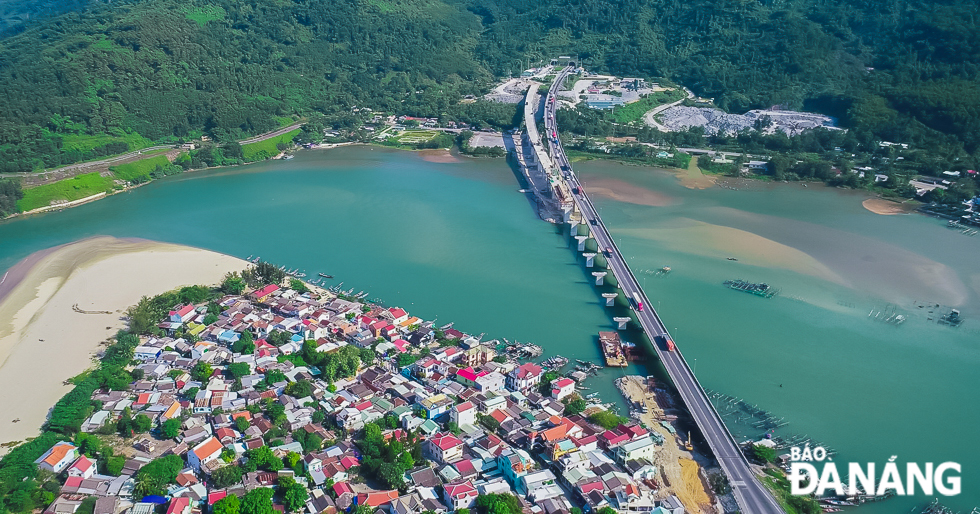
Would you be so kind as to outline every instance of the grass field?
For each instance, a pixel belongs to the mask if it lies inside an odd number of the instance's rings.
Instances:
[[[616,107],[612,113],[613,121],[617,123],[628,123],[642,119],[645,114],[657,106],[679,100],[684,97],[684,92],[680,89],[658,92],[649,94],[638,101],[625,105]]]
[[[401,144],[405,144],[409,145],[423,143],[432,139],[438,135],[438,131],[414,130],[405,130],[394,139]]]
[[[23,212],[50,205],[52,201],[59,200],[73,201],[113,189],[114,185],[113,178],[103,177],[97,172],[79,175],[72,178],[24,190],[24,197],[17,202],[17,207]]]
[[[111,166],[110,169],[116,177],[123,180],[130,181],[140,176],[147,176],[156,169],[158,165],[162,167],[168,166],[170,162],[165,155],[157,155],[157,156],[128,163],[117,166]]]
[[[186,8],[185,14],[187,18],[202,26],[206,25],[210,21],[222,19],[226,17],[226,13],[225,9],[219,6],[206,6],[204,7],[192,7]]]
[[[280,153],[277,147],[277,143],[284,143],[289,144],[292,140],[302,129],[296,129],[281,135],[259,142],[242,145],[243,159],[250,162],[267,159]]]
[[[64,151],[70,151],[74,150],[86,152],[94,148],[101,147],[107,144],[117,142],[125,142],[129,144],[130,150],[137,150],[148,147],[153,145],[153,142],[134,132],[123,136],[99,135],[61,135],[62,143],[62,147]]]

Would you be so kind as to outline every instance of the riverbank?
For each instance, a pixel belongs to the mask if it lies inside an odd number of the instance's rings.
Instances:
[[[0,360],[0,391],[8,391],[3,394],[4,416],[0,421],[0,444],[35,436],[50,408],[71,388],[63,383],[90,367],[92,357],[102,342],[125,326],[124,311],[145,295],[151,296],[185,285],[218,283],[227,272],[243,270],[248,264],[243,260],[214,252],[183,246],[145,240],[96,237],[34,253],[10,269],[0,286]],[[76,305],[84,311],[105,311],[111,314],[84,314],[73,310]]]

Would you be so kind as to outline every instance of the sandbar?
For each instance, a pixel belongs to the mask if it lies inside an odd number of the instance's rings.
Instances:
[[[675,199],[662,193],[635,185],[622,180],[611,178],[592,178],[585,183],[585,188],[588,193],[605,197],[621,202],[658,207],[668,206],[675,203]]]
[[[184,285],[217,284],[227,272],[245,270],[246,261],[207,250],[145,240],[94,237],[32,254],[10,269],[0,290],[0,403],[4,407],[0,421],[0,444],[36,436],[51,407],[72,387],[63,383],[93,365],[93,357],[102,342],[126,326],[123,312],[144,296],[152,296]],[[107,311],[112,314],[83,314],[72,309],[77,304],[80,309],[90,311]]]
[[[418,152],[420,156],[424,161],[436,163],[456,163],[462,161],[457,157],[452,155],[449,150],[441,149],[430,149],[426,150],[421,150]]]

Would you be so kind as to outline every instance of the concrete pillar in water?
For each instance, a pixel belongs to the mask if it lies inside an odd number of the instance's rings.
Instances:
[[[595,285],[598,286],[602,286],[604,283],[604,278],[607,274],[607,272],[593,272],[592,275],[596,278],[596,282]]]
[[[618,294],[618,293],[613,292],[615,293],[604,293],[603,292],[602,297],[606,299],[606,306],[609,307],[613,306],[616,298],[617,298]]]
[[[618,323],[618,329],[621,330],[625,330],[627,325],[631,318],[627,317],[614,317],[613,320]]]
[[[574,236],[578,243],[577,247],[578,251],[584,251],[585,247],[585,243],[588,238],[587,236]]]
[[[586,259],[586,268],[590,268],[594,267],[594,259],[596,255],[596,253],[584,253],[583,255]]]

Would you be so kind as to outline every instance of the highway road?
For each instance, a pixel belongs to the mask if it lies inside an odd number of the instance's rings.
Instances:
[[[669,350],[665,341],[673,339],[644,293],[574,172],[557,137],[555,93],[572,68],[565,68],[556,78],[545,101],[544,119],[552,157],[561,175],[573,193],[574,200],[599,247],[605,257],[623,292],[627,296],[642,327],[652,342],[655,350],[678,390],[684,402],[725,473],[728,477],[741,510],[744,514],[775,514],[784,512],[769,491],[756,477],[733,437],[727,429],[685,360],[679,349]],[[641,298],[643,309],[637,309],[636,297]]]

